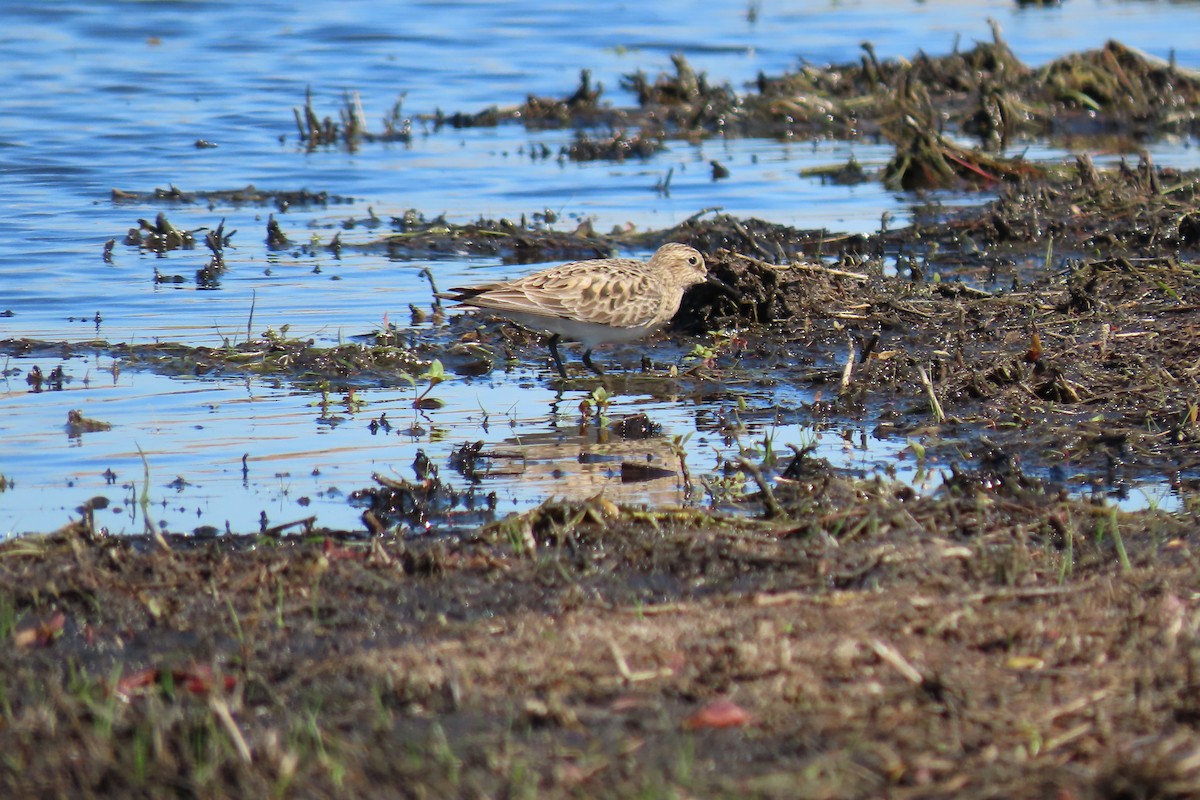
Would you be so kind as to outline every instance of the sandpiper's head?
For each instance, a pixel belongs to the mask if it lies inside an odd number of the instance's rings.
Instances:
[[[660,247],[651,257],[650,264],[667,269],[680,287],[685,289],[691,286],[705,282],[708,274],[703,255],[692,247],[679,243],[667,243]]]

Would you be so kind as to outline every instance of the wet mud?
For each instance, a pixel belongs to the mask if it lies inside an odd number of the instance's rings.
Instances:
[[[903,186],[962,184],[996,191],[991,203],[951,212],[933,205],[911,225],[860,236],[801,230],[707,210],[666,231],[559,231],[546,215],[459,225],[413,213],[388,221],[367,248],[410,259],[466,250],[515,262],[591,257],[678,240],[698,247],[734,295],[705,286],[689,295],[670,329],[648,346],[641,367],[606,376],[579,413],[591,436],[662,437],[652,416],[605,420],[606,399],[625,390],[737,394],[743,385],[806,387],[812,402],[745,411],[820,422],[853,419],[881,436],[910,439],[912,458],[950,466],[937,493],[841,473],[803,449],[725,463],[722,484],[691,474],[682,455],[670,466],[698,500],[690,509],[647,509],[597,497],[500,517],[483,476],[498,454],[465,442],[446,465],[414,463],[414,482],[382,478],[354,493],[363,528],[331,531],[314,518],[256,531],[108,538],[86,504],[61,530],[0,545],[0,786],[5,794],[248,796],[700,796],[1182,798],[1200,794],[1197,503],[1200,457],[1196,335],[1200,322],[1200,176],[1141,161],[1102,171],[1084,156],[1068,167],[1025,164],[989,149],[999,136],[1194,130],[1196,77],[1114,44],[1031,71],[996,41],[962,54],[879,64],[868,48],[860,63],[762,79],[751,95],[712,85],[677,58],[675,76],[630,76],[639,108],[611,110],[586,74],[571,97],[525,104],[524,125],[613,124],[672,135],[837,135],[874,130],[896,142],[897,156],[879,178]],[[480,315],[444,315],[435,300],[436,262],[428,299],[414,302],[412,327],[375,331],[334,349],[274,334],[220,347],[0,341],[5,355],[100,352],[126,368],[174,374],[254,373],[329,392],[405,376],[433,387],[446,373],[477,375],[547,358],[538,337]],[[1181,497],[1180,510],[1123,512],[1109,500],[1148,479],[1167,482]],[[345,127],[319,118],[309,105],[296,122],[317,147],[346,143]],[[965,149],[917,121],[932,110],[983,144]],[[186,238],[163,217],[137,227],[155,242]],[[437,124],[501,124],[513,115],[490,109]],[[438,471],[451,469],[471,486],[457,491]],[[1082,482],[1095,487],[1093,499],[1066,490]],[[44,375],[29,390],[56,391]],[[78,414],[67,425],[105,425]],[[207,245],[217,260],[226,233]]]
[[[809,463],[776,488],[782,513],[771,522],[702,512],[623,509],[605,500],[544,506],[455,537],[283,536],[163,540],[91,539],[83,526],[8,543],[0,550],[6,645],[0,652],[4,683],[5,789],[17,795],[52,787],[78,794],[155,793],[168,787],[193,795],[374,796],[386,789],[416,796],[679,796],[954,796],[1186,797],[1198,790],[1195,752],[1196,564],[1189,519],[1149,512],[1130,515],[999,481],[962,480],[942,498],[917,498],[890,486],[849,481]]]

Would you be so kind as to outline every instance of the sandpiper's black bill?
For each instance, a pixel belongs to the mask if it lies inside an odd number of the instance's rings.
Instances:
[[[710,273],[706,278],[705,282],[719,288],[739,301],[743,296],[742,292],[735,287],[731,286],[717,278]]]

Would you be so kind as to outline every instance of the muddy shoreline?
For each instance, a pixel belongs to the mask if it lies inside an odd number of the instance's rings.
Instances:
[[[689,512],[624,510],[606,501],[548,506],[453,539],[299,537],[139,542],[127,539],[90,540],[81,528],[9,542],[0,551],[9,646],[3,650],[6,790],[155,794],[167,787],[195,795],[372,796],[398,791],[418,796],[701,794],[739,796],[878,796],[1187,796],[1197,790],[1193,518],[1150,512],[1128,514],[1007,484],[965,481],[941,498],[916,498],[896,487],[847,481],[811,465],[775,489],[783,514],[770,521]]]
[[[649,347],[636,346],[617,353],[627,365],[639,353],[643,364],[600,378],[576,370],[562,388],[650,394],[733,392],[746,380],[765,386],[805,387],[816,400],[786,408],[746,408],[745,414],[810,425],[850,419],[881,437],[921,442],[914,453],[944,467],[1011,472],[1051,493],[1082,484],[1119,498],[1150,480],[1188,496],[1200,480],[1200,430],[1197,426],[1194,332],[1200,329],[1196,259],[1200,252],[1200,176],[1149,164],[1099,170],[1084,157],[1071,167],[1010,182],[991,203],[867,235],[847,236],[704,212],[670,229],[634,232],[558,231],[540,220],[451,223],[410,214],[367,247],[408,258],[466,249],[510,259],[602,256],[620,249],[682,240],[706,253],[710,271],[738,292],[737,298],[706,286],[689,294],[667,333]],[[539,337],[481,314],[448,314],[434,297],[437,262],[429,268],[430,293],[411,303],[413,329],[394,323],[332,348],[276,332],[215,347],[145,343],[2,341],[0,353],[9,356],[102,356],[123,370],[148,370],[170,376],[264,376],[333,398],[370,386],[426,381],[434,362],[451,375],[470,377],[546,359]],[[453,514],[432,514],[415,527],[368,521],[365,530],[396,533],[426,531],[426,521],[454,523]],[[786,466],[778,460],[762,467],[771,479]],[[580,415],[584,428],[598,420]]]

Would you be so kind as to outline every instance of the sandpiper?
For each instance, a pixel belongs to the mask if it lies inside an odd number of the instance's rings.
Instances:
[[[475,307],[496,313],[530,330],[550,334],[548,344],[560,377],[567,378],[557,345],[562,338],[584,344],[583,364],[596,373],[604,373],[591,359],[592,348],[602,343],[635,341],[658,329],[676,314],[686,289],[709,280],[703,256],[695,248],[679,243],[668,243],[659,248],[647,262],[621,258],[598,259],[565,263],[514,280],[454,289],[438,296],[458,303],[460,307]]]

